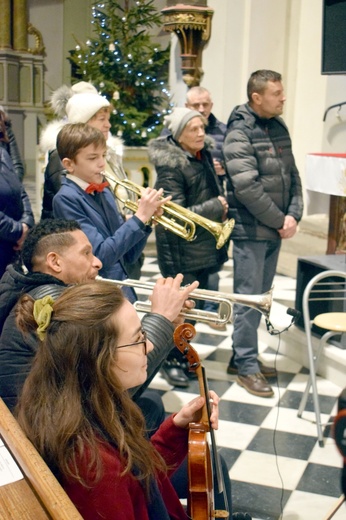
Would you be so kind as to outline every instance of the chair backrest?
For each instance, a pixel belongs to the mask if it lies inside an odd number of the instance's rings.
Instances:
[[[43,519],[58,520],[82,520],[82,517],[39,454],[20,428],[18,423],[0,398],[0,435],[5,445],[14,459],[25,478],[23,479],[0,487],[0,520],[9,520],[15,518],[24,518],[28,520],[39,520]]]
[[[308,335],[311,328],[311,320],[318,314],[326,312],[346,312],[346,272],[335,270],[326,270],[316,275],[310,280],[305,289],[303,295],[303,313],[305,330]]]

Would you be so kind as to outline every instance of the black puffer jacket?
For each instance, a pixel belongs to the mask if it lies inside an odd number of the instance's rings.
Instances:
[[[36,352],[38,341],[34,333],[24,337],[15,325],[15,305],[22,294],[29,293],[35,298],[43,297],[47,294],[57,297],[66,286],[61,282],[52,276],[40,273],[32,273],[25,275],[20,268],[9,265],[0,282],[0,311],[2,330],[0,341],[0,394],[6,405],[12,410],[16,404],[18,395],[30,370],[32,361]]]
[[[0,280],[0,335],[3,340],[2,333],[5,322],[11,311],[16,304],[20,296],[33,290],[41,286],[50,284],[66,287],[64,283],[52,276],[38,272],[25,274],[19,264],[10,264]]]
[[[205,130],[207,135],[212,136],[215,142],[214,146],[210,151],[212,158],[217,160],[221,163],[223,163],[222,148],[227,128],[225,124],[220,121],[211,113],[208,118],[208,122]]]
[[[23,226],[24,222],[28,227],[34,226],[34,218],[29,198],[25,190],[14,169],[12,161],[6,149],[5,143],[0,140],[0,278],[5,271],[6,266],[15,260],[17,252],[14,248],[17,242],[21,237],[23,233]]]
[[[234,109],[228,121],[228,131],[224,143],[223,152],[227,169],[231,179],[231,190],[228,195],[229,211],[229,216],[235,219],[236,223],[231,239],[270,240],[279,240],[278,230],[283,226],[285,215],[291,215],[298,221],[302,218],[303,204],[301,182],[292,151],[291,140],[286,126],[281,118],[261,119],[247,103]]]
[[[25,169],[24,166],[16,139],[12,129],[12,123],[8,120],[5,122],[7,134],[9,141],[7,144],[7,150],[11,158],[13,163],[14,169],[20,181],[22,181],[25,173]]]
[[[60,158],[56,149],[49,153],[49,157],[47,165],[45,170],[44,177],[45,178],[44,185],[41,219],[46,219],[54,217],[53,212],[53,207],[52,202],[55,195],[59,190],[61,186],[61,177],[67,173],[63,166],[61,162]]]
[[[24,274],[19,266],[9,265],[0,282],[0,396],[9,408],[13,409],[16,404],[18,396],[30,369],[38,344],[38,340],[35,333],[24,337],[15,325],[15,305],[22,294],[29,293],[36,299],[41,298],[48,294],[55,298],[67,287],[63,282],[52,276],[38,272],[34,273]],[[144,316],[142,322],[144,328],[155,347],[148,355],[148,379],[144,384],[131,390],[134,399],[140,396],[158,370],[170,351],[174,347],[173,340],[173,324],[161,315],[149,313]]]
[[[157,174],[156,189],[163,188],[165,195],[172,195],[172,201],[210,220],[220,222],[223,214],[222,204],[217,197],[222,193],[212,162],[210,154],[205,147],[201,152],[200,160],[187,153],[169,136],[149,141],[148,152],[150,161],[154,164]],[[227,246],[216,251],[216,241],[210,232],[198,225],[196,229],[196,238],[192,242],[188,242],[159,225],[155,228],[159,267],[163,276],[175,276],[178,272],[187,273],[206,268],[217,270],[227,259]]]

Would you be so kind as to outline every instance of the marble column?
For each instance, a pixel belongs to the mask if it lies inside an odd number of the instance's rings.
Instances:
[[[0,0],[0,14],[1,12],[0,19],[0,49],[11,48],[11,0]]]
[[[14,50],[21,51],[27,51],[28,47],[27,24],[28,26],[27,4],[26,0],[13,0],[13,46]]]

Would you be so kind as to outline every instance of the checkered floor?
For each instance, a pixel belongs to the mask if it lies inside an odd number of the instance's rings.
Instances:
[[[341,495],[340,480],[341,457],[337,451],[328,425],[325,430],[325,446],[320,448],[317,441],[312,402],[310,398],[302,419],[297,417],[297,411],[307,379],[307,370],[292,360],[280,354],[280,341],[277,336],[269,336],[262,322],[259,331],[259,348],[261,360],[271,366],[275,366],[279,373],[277,380],[269,380],[275,392],[274,397],[267,399],[252,396],[236,383],[235,376],[226,375],[226,367],[231,354],[231,340],[232,326],[228,324],[228,332],[216,332],[204,324],[196,324],[197,334],[192,343],[206,367],[210,388],[216,391],[222,400],[220,406],[220,426],[216,435],[219,447],[228,464],[232,483],[233,511],[248,511],[255,520],[324,520]],[[281,330],[291,322],[286,313],[286,307],[294,307],[296,280],[282,276],[275,276],[274,302],[270,320]],[[175,389],[157,374],[151,386],[161,393],[167,412],[174,412],[198,393],[197,381],[192,381],[187,390]],[[329,419],[335,415],[337,398],[342,389],[329,381],[318,378],[318,384],[323,422],[327,424]],[[160,276],[156,258],[147,254],[142,271],[142,280],[153,282]],[[232,293],[232,261],[228,261],[221,273],[220,291]],[[35,181],[29,178],[24,181],[38,222],[41,208],[36,199]],[[346,507],[344,504],[333,518],[339,520],[346,518]],[[290,330],[284,334],[286,343],[290,341]],[[139,296],[144,299],[145,291],[137,290]]]
[[[207,325],[199,323],[196,327],[197,334],[192,343],[198,352],[206,369],[210,388],[216,391],[222,400],[220,406],[220,426],[216,435],[218,445],[228,464],[232,483],[233,505],[234,511],[248,511],[254,519],[269,520],[323,520],[341,495],[340,484],[340,470],[342,462],[331,435],[329,425],[325,430],[325,447],[319,447],[316,437],[312,400],[308,404],[302,418],[297,418],[297,411],[307,379],[307,370],[297,363],[280,354],[279,340],[275,337],[276,345],[268,347],[268,334],[262,325],[259,331],[259,343],[260,357],[265,363],[278,369],[278,378],[269,380],[275,392],[274,398],[265,399],[250,395],[236,383],[236,377],[226,375],[226,367],[231,354],[231,324],[226,332],[216,332]],[[192,380],[188,389],[174,389],[158,374],[151,385],[161,393],[167,412],[174,412],[198,393],[198,382]],[[320,378],[318,382],[323,420],[327,423],[331,416],[335,415],[337,398],[342,388]],[[282,276],[275,276],[274,301],[294,308],[295,280]],[[155,257],[146,256],[142,272],[142,280],[154,282],[160,275]],[[232,292],[232,261],[228,261],[221,274],[220,291]],[[344,505],[334,517],[339,520],[346,517],[346,509]],[[137,291],[140,298],[144,298],[145,291]],[[288,318],[283,316],[283,329]]]

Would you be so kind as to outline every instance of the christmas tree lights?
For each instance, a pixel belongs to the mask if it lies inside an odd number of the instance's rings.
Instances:
[[[170,94],[166,83],[168,79],[169,48],[162,50],[160,46],[152,40],[150,30],[161,25],[161,16],[154,7],[154,0],[128,0],[122,1],[109,0],[97,3],[92,7],[92,23],[93,35],[83,44],[79,41],[69,59],[74,65],[74,77],[72,82],[83,80],[92,82],[99,92],[107,98],[114,107],[111,117],[112,133],[122,137],[127,146],[144,146],[149,139],[157,136],[161,132],[164,115],[171,111],[173,105],[170,101]]]

